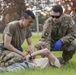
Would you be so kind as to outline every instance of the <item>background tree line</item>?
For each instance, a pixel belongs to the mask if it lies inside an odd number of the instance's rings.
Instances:
[[[63,12],[68,14],[72,13],[72,16],[76,23],[76,0],[58,0],[60,1],[56,0],[58,1],[54,0],[54,2],[51,2],[51,0],[0,0],[0,19],[1,17],[0,22],[0,31],[1,33],[7,24],[8,23],[15,20],[18,20],[23,12],[29,7],[29,8],[33,8],[33,6],[35,6],[39,9],[36,10],[40,9],[38,10],[44,11],[45,14],[45,11],[44,9],[45,7],[53,4],[53,3],[62,5],[65,9],[65,12]],[[44,21],[51,15],[47,14],[52,11],[50,9],[48,13],[48,11],[46,11],[47,12],[46,16],[43,16],[40,12],[38,16],[39,18],[38,17],[39,20],[39,25],[40,31],[42,31],[42,27],[44,23]],[[36,31],[37,30],[36,27],[36,21],[35,21],[33,26],[31,28],[32,31]],[[43,3],[44,7],[42,5]],[[26,5],[29,4],[28,6]]]

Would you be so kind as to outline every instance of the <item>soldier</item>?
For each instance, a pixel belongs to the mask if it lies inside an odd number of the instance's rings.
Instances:
[[[44,26],[43,25],[43,30],[41,38],[37,44],[36,47],[39,51],[40,50],[44,48],[48,48],[49,50],[53,50],[52,49],[56,51],[62,50],[63,51],[62,55],[62,59],[66,62],[65,63],[70,60],[75,52],[76,46],[76,39],[75,41],[76,35],[76,25],[74,21],[71,16],[67,14],[63,14],[63,10],[61,5],[55,5],[52,7],[51,16],[51,17],[46,20]]]
[[[28,45],[28,49],[31,53],[34,52],[34,48],[31,37],[32,35],[32,34],[29,28],[32,24],[35,18],[35,16],[32,11],[28,10],[26,10],[22,15],[20,19],[21,20],[11,22],[8,24],[4,30],[3,35],[3,44],[1,45],[0,43],[0,66],[7,66],[12,64],[16,62],[22,62],[22,57],[26,56],[28,53],[27,52],[23,52],[23,50],[21,46],[23,43],[26,38],[26,40]]]

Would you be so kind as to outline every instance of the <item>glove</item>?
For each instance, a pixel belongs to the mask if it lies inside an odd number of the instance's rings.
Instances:
[[[59,40],[54,44],[54,50],[56,50],[56,51],[60,50],[60,49],[62,45],[62,41],[60,40]]]

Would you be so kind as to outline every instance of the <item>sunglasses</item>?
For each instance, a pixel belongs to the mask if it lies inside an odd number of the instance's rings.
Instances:
[[[57,18],[55,19],[60,18],[61,15],[57,16],[51,15],[52,18]]]

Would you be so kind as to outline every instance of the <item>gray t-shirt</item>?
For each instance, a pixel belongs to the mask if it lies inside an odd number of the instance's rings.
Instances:
[[[5,29],[3,33],[3,42],[4,40],[4,35],[7,34],[12,37],[11,44],[15,47],[20,47],[26,38],[28,38],[32,36],[32,34],[29,28],[21,28],[19,24],[19,21],[12,21],[14,22],[10,22]]]

